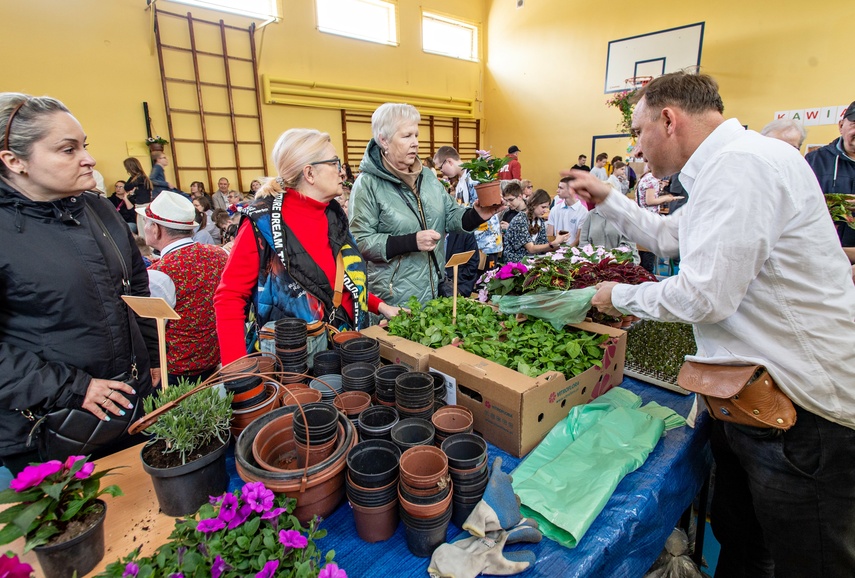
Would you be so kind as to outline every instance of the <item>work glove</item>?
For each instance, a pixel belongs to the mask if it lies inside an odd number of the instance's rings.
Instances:
[[[502,457],[496,457],[493,462],[487,487],[481,501],[477,503],[475,507],[464,523],[462,527],[474,536],[483,537],[489,532],[503,530],[509,530],[520,523],[523,519],[520,512],[520,499],[515,495],[512,485],[512,477],[502,471]]]
[[[452,543],[443,544],[434,551],[428,569],[429,575],[433,578],[474,578],[480,574],[508,576],[523,572],[536,562],[535,552],[524,550],[503,553],[504,545],[519,542],[539,542],[542,536],[537,528],[523,523],[509,532],[502,530],[489,532],[483,537],[471,536]]]

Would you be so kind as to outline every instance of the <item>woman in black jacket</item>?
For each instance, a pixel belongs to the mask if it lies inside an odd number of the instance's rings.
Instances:
[[[81,410],[82,421],[105,420],[134,411],[128,398],[136,394],[141,398],[151,393],[150,359],[157,359],[156,329],[152,320],[136,318],[121,298],[123,294],[148,296],[148,276],[130,231],[108,200],[83,192],[94,187],[93,168],[95,161],[86,150],[85,135],[79,123],[60,102],[48,97],[32,97],[16,93],[0,93],[0,234],[12,250],[0,251],[0,460],[15,474],[30,462],[48,458],[39,452],[42,431],[32,417],[63,408]],[[87,446],[84,453],[108,453],[124,441],[116,440],[112,446]],[[136,386],[111,378],[135,372],[139,376]]]
[[[123,165],[129,176],[128,180],[125,183],[125,190],[129,193],[130,199],[136,207],[141,208],[147,207],[153,199],[153,185],[149,178],[145,173],[138,159],[130,157],[124,160]],[[137,227],[140,235],[145,224],[143,217],[137,216]]]

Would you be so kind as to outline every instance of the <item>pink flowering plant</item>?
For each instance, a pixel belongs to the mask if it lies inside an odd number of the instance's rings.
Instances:
[[[302,578],[347,578],[346,572],[333,563],[335,551],[329,551],[323,559],[314,541],[325,536],[327,531],[318,529],[319,519],[314,518],[305,529],[292,514],[296,501],[284,496],[277,496],[261,482],[249,482],[237,491],[213,498],[195,514],[176,521],[170,540],[148,556],[141,556],[142,545],[125,558],[111,564],[99,576],[117,578],[145,578],[156,577],[179,578],[270,578],[275,577]]]
[[[542,256],[532,257],[521,263],[508,263],[497,269],[485,272],[477,282],[478,298],[480,302],[487,302],[491,295],[521,295],[527,293],[570,289],[578,271],[584,264],[597,264],[605,261],[616,265],[631,262],[633,257],[631,248],[623,246],[608,251],[603,248],[587,245],[582,248],[561,246],[555,251]]]
[[[102,505],[95,500],[105,493],[115,497],[123,494],[116,484],[100,490],[100,479],[116,468],[111,468],[94,474],[95,464],[83,456],[70,456],[64,462],[55,460],[25,467],[10,483],[10,487],[0,493],[0,504],[16,504],[0,513],[0,524],[6,524],[0,532],[0,545],[9,543],[21,537],[25,538],[24,554],[35,547],[49,543],[53,537],[64,533],[69,525],[101,511]]]
[[[33,575],[33,569],[31,565],[20,561],[18,557],[11,552],[0,557],[0,578],[31,578]]]

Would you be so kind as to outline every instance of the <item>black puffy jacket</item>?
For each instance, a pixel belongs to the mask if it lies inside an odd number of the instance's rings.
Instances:
[[[54,202],[34,202],[0,182],[0,235],[3,245],[0,255],[0,457],[36,449],[25,445],[33,424],[22,415],[21,410],[30,409],[37,413],[44,408],[80,407],[91,378],[112,378],[130,370],[132,351],[135,355],[140,379],[138,391],[142,396],[151,394],[150,359],[157,359],[157,335],[154,320],[128,317],[127,307],[121,299],[123,271],[119,251],[129,274],[132,295],[149,296],[148,278],[145,266],[128,227],[107,200],[88,193]],[[119,250],[115,249],[85,206],[94,210],[106,227]]]

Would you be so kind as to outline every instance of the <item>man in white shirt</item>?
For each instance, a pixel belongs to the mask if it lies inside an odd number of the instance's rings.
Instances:
[[[558,232],[570,232],[568,247],[574,247],[579,244],[579,235],[582,225],[589,212],[579,200],[570,185],[571,177],[564,177],[559,182],[556,196],[563,202],[556,204],[550,212],[547,222],[547,237],[554,237]]]
[[[847,259],[839,245],[818,184],[809,167],[793,147],[744,129],[737,119],[725,120],[716,82],[708,76],[673,73],[658,78],[642,88],[632,121],[639,149],[659,179],[677,172],[690,200],[672,216],[651,214],[582,171],[572,171],[573,185],[580,197],[593,199],[612,223],[632,239],[662,255],[682,257],[679,274],[658,282],[634,286],[601,282],[592,303],[604,312],[633,314],[644,318],[693,323],[699,352],[688,359],[708,364],[763,365],[796,407],[797,422],[790,429],[754,428],[714,419],[711,443],[717,466],[712,516],[713,530],[722,547],[715,577],[787,578],[851,576],[855,567],[855,362],[855,292]]]

